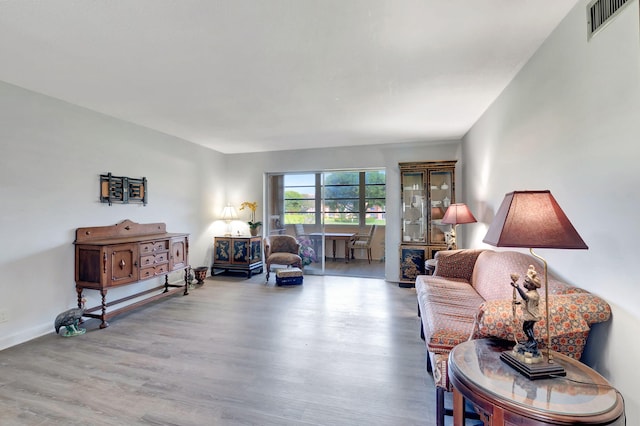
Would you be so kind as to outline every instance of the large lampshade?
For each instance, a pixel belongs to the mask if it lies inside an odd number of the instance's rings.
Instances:
[[[551,342],[548,279],[548,268],[546,260],[534,252],[533,248],[576,249],[584,249],[588,248],[554,198],[548,190],[542,191],[516,191],[507,193],[493,220],[483,241],[496,247],[512,247],[529,248],[531,254],[542,261],[544,269],[545,313],[547,338],[546,365],[532,364],[528,361],[510,352],[503,352],[500,358],[529,378],[544,378],[567,375],[563,367],[553,363],[553,357],[550,349]],[[515,318],[515,288],[514,290],[514,314]]]
[[[504,199],[489,228],[483,242],[499,247],[549,248],[566,249],[587,249],[587,246],[560,207],[549,190],[542,191],[516,191],[506,194]]]
[[[478,221],[476,219],[473,215],[465,203],[456,203],[450,205],[447,209],[441,223],[454,225],[461,224],[474,223]]]

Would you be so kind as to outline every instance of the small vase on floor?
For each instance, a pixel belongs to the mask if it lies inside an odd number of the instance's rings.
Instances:
[[[208,269],[209,268],[205,266],[201,266],[194,269],[195,275],[195,279],[197,280],[197,284],[201,285],[202,284],[204,283]]]

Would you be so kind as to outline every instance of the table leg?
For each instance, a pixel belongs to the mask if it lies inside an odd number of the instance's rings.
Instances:
[[[83,288],[76,286],[77,298],[77,304],[78,308],[82,308],[83,304],[83,298],[82,294],[83,292]],[[83,320],[82,315],[79,320],[79,324],[83,324]]]
[[[345,263],[349,263],[349,247],[348,249],[349,244],[349,240],[347,239],[345,239]]]
[[[101,314],[100,318],[102,321],[99,327],[101,329],[108,328],[109,324],[106,320],[106,312],[107,306],[106,297],[108,290],[104,288],[100,290],[101,296]]]
[[[333,261],[337,260],[336,259],[336,240],[334,239],[332,240],[333,256]]]
[[[465,418],[464,407],[464,398],[462,394],[458,390],[454,388],[453,391],[453,426],[464,426],[465,421],[464,416]]]

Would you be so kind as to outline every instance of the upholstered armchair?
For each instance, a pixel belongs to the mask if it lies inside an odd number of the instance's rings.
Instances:
[[[269,280],[271,265],[274,264],[292,266],[298,267],[302,269],[302,260],[299,254],[300,246],[298,242],[293,236],[287,235],[272,235],[264,238],[264,251],[266,262],[266,280]]]

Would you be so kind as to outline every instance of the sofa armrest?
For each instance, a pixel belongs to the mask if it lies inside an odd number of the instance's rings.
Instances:
[[[442,250],[437,252],[435,256],[436,264],[434,275],[449,278],[462,279],[468,282],[470,282],[475,263],[479,255],[484,250],[459,249],[461,250]]]
[[[552,336],[552,349],[577,359],[581,357],[592,324],[607,321],[610,317],[610,306],[600,298],[590,293],[575,293],[550,296],[549,312],[550,320],[550,332]],[[476,323],[474,331],[474,338],[493,337],[513,341],[515,332],[515,338],[519,341],[527,340],[522,329],[521,304],[516,309],[516,322],[514,326],[512,300],[501,299],[497,300],[485,301],[480,307],[476,316]],[[543,318],[537,322],[534,328],[536,339],[545,346],[547,339],[546,334],[546,323],[544,303],[540,303],[540,307]]]

